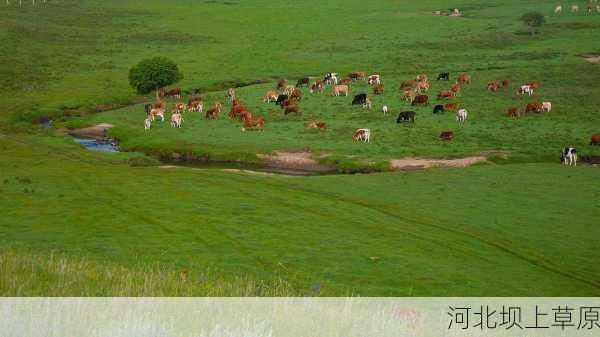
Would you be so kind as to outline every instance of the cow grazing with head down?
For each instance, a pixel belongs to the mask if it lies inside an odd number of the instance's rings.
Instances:
[[[444,105],[444,110],[457,110],[458,108],[458,104],[454,103],[448,103]]]
[[[278,93],[276,91],[272,90],[268,91],[267,92],[263,97],[263,102],[268,103],[273,102],[271,101],[276,101],[278,97]]]
[[[305,77],[300,79],[299,79],[296,84],[296,87],[306,86],[307,88],[309,85],[310,81],[309,77]]]
[[[454,137],[454,132],[452,131],[443,131],[442,133],[441,131],[439,138],[443,141],[449,141],[453,139]]]
[[[593,134],[591,138],[590,145],[600,145],[600,134]]]
[[[544,111],[543,103],[539,102],[532,102],[534,103],[529,103],[527,104],[525,112],[527,113],[530,112],[537,112],[539,113]]]
[[[323,92],[324,88],[324,84],[323,81],[319,80],[316,81],[316,82],[311,85],[310,89],[310,93],[319,92]]]
[[[153,122],[157,117],[160,117],[161,121],[164,121],[165,109],[163,108],[153,108],[150,112],[149,116]]]
[[[412,106],[421,105],[428,105],[428,96],[426,95],[416,95],[411,104]]]
[[[470,84],[471,80],[471,76],[469,74],[463,73],[465,74],[461,74],[458,78],[457,83],[462,84],[466,84],[464,83]]]
[[[265,122],[263,117],[254,117],[250,115],[249,113],[243,116],[243,118],[244,122],[242,127],[242,131],[251,130],[264,130],[264,128]]]
[[[414,123],[416,115],[416,112],[412,111],[404,111],[399,114],[396,122],[399,123]]]
[[[363,79],[367,77],[367,74],[364,72],[352,72],[347,76],[353,80],[358,80]]]
[[[568,147],[564,148],[561,154],[561,161],[562,161],[564,165],[572,166],[576,166],[577,164],[577,152],[575,148],[573,147]]]
[[[202,113],[203,111],[203,103],[201,99],[197,98],[193,98],[189,100],[187,106],[187,110],[194,112],[198,112]]]
[[[352,105],[363,105],[365,104],[367,99],[367,95],[364,93],[360,93],[362,94],[355,95],[352,101]]]
[[[457,114],[456,115],[456,121],[462,124],[462,123],[466,122],[468,116],[468,112],[465,108],[458,110]]]
[[[284,114],[286,115],[293,112],[296,113],[298,113],[298,109],[297,105],[292,103],[293,104],[286,105],[284,108]]]
[[[385,89],[383,84],[377,84],[373,86],[373,93],[376,95],[382,95],[384,93],[384,89]]]
[[[449,72],[442,72],[444,73],[440,73],[437,78],[438,81],[442,80],[444,81],[448,81],[450,80],[450,76]]]
[[[295,99],[293,100],[300,101],[302,98],[302,93],[299,88],[298,90],[297,87],[291,94],[290,98]]]
[[[443,113],[445,110],[444,105],[436,105],[433,110],[434,115],[435,114],[439,113]]]
[[[518,108],[516,107],[512,107],[508,109],[507,114],[508,117],[520,117],[520,112]]]
[[[366,143],[369,143],[370,141],[370,133],[371,135],[370,129],[362,128],[361,129],[357,129],[353,134],[352,136],[353,140],[358,141],[362,141]]]
[[[341,85],[348,85],[352,83],[354,81],[350,78],[345,78],[339,81],[340,86]]]
[[[444,90],[439,93],[437,97],[439,99],[437,100],[444,99],[445,99],[453,97],[454,93],[450,90]]]
[[[218,118],[218,114],[221,112],[221,108],[222,106],[221,102],[217,101],[214,106],[208,110],[207,111],[205,117],[207,119],[216,119]],[[238,106],[242,106],[240,105],[235,105]]]

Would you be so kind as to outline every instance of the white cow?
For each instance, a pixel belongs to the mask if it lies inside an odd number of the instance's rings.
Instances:
[[[567,147],[569,148],[564,148],[561,155],[561,161],[562,161],[564,165],[572,166],[576,166],[577,162],[577,153],[576,149],[572,147]]]
[[[560,14],[562,11],[562,7],[563,6],[559,5],[555,7],[554,13],[556,14]]]
[[[386,115],[388,114],[388,107],[387,105],[383,105],[382,110],[383,114]]]
[[[152,122],[151,117],[147,117],[144,121],[144,128],[145,130],[149,130],[151,128]]]
[[[182,127],[182,124],[184,120],[182,114],[180,113],[173,113],[171,117],[171,127],[180,128]]]
[[[526,95],[531,96],[534,94],[534,90],[531,85],[521,85],[519,89],[519,94],[521,95],[528,94]]]
[[[579,6],[577,5],[572,5],[571,8],[571,12],[575,13],[579,11]]]
[[[464,123],[466,120],[468,116],[468,112],[467,110],[463,108],[464,109],[459,109],[456,115],[456,120],[460,123]]]
[[[542,106],[543,106],[542,110],[546,112],[550,112],[552,108],[552,103],[550,102],[542,102]]]
[[[370,129],[360,128],[362,129],[357,129],[353,135],[353,139],[357,141],[362,141],[366,143],[369,143],[370,141]]]

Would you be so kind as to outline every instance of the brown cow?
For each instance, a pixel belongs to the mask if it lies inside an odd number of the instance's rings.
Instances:
[[[375,84],[373,87],[373,93],[376,95],[380,95],[384,93],[384,85],[382,84]]]
[[[246,111],[247,110],[245,106],[244,106],[236,100],[232,105],[229,114],[229,118],[234,119],[239,119],[242,111]]]
[[[222,105],[220,101],[216,101],[214,107],[213,107],[207,110],[206,115],[205,114],[206,119],[214,119],[218,118],[218,114],[222,111],[221,110]]]
[[[421,75],[417,75],[415,79],[418,82],[428,82],[428,78],[427,75],[423,74],[419,74]]]
[[[322,130],[327,128],[327,124],[323,122],[319,122],[312,121],[305,123],[305,127],[309,129],[320,129]]]
[[[497,92],[499,90],[500,86],[500,84],[495,80],[491,81],[489,81],[487,85],[487,90],[494,92]]]
[[[272,101],[276,101],[278,97],[278,93],[276,91],[272,90],[268,91],[267,92],[263,98],[263,102],[269,103]]]
[[[297,88],[293,90],[290,97],[291,98],[298,101],[301,100],[302,96],[302,93],[299,88],[298,90]]]
[[[428,82],[424,81],[420,81],[416,83],[415,90],[418,92],[422,92],[422,91],[426,92],[429,90],[430,86]]]
[[[525,112],[535,112],[539,113],[544,111],[543,103],[539,102],[536,102],[532,103],[528,103]]]
[[[318,80],[313,84],[311,85],[310,90],[311,93],[318,92],[323,92],[324,88],[324,84],[323,81],[319,80]]]
[[[401,82],[400,87],[401,90],[410,89],[412,89],[416,87],[417,82],[413,80],[405,80]]]
[[[460,84],[456,83],[451,86],[450,91],[452,91],[456,97],[460,91]]]
[[[437,97],[439,101],[439,99],[451,98],[453,96],[453,92],[450,90],[444,90],[439,93]]]
[[[169,90],[166,94],[167,97],[175,98],[177,99],[181,99],[181,93],[182,91],[180,87]]]
[[[298,108],[297,105],[293,104],[291,104],[284,107],[284,114],[286,115],[293,112],[297,113],[298,112]]]
[[[528,84],[531,88],[536,90],[539,89],[539,85],[538,82],[534,81],[530,81],[526,83],[527,86]]]
[[[341,79],[338,84],[343,85],[347,85],[351,84],[353,80],[350,78],[343,78],[345,79]]]
[[[457,83],[462,84],[466,83],[470,84],[471,80],[471,76],[470,75],[465,73],[460,75],[457,80]]]
[[[248,114],[248,115],[244,116],[244,123],[242,127],[242,131],[246,131],[248,129],[257,129],[264,130],[264,127],[265,123],[263,117],[252,117],[252,116]]]
[[[279,90],[283,90],[284,86],[285,88],[286,83],[285,79],[279,79],[277,83],[277,85],[276,89]]]
[[[508,117],[520,117],[520,110],[516,107],[512,107],[508,109],[507,114]]]
[[[441,131],[439,138],[443,141],[449,141],[453,139],[454,135],[453,131],[443,131],[442,133]]]
[[[508,80],[503,80],[502,82],[502,86],[504,87],[508,87],[510,85],[510,81]]]
[[[449,104],[445,104],[444,107],[445,110],[456,110],[458,109],[458,105],[455,103],[447,103]]]
[[[365,72],[352,72],[347,76],[353,80],[358,80],[363,79],[367,77],[367,73]]]
[[[414,99],[416,95],[415,91],[413,90],[409,90],[404,92],[404,96],[403,99],[411,103]]]
[[[594,134],[593,136],[592,134],[590,145],[600,145],[600,134]]]
[[[419,105],[417,104],[426,105],[428,104],[428,96],[426,95],[417,95],[412,102],[412,106]]]

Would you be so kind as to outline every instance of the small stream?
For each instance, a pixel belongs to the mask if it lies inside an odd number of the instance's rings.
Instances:
[[[118,148],[115,142],[109,139],[95,139],[77,138],[73,137],[73,140],[80,145],[85,148],[92,151],[105,152],[119,152]]]

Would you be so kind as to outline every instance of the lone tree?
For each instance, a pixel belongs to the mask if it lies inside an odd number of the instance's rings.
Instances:
[[[183,79],[183,75],[179,70],[177,64],[170,60],[163,57],[156,57],[149,59],[145,59],[130,69],[129,76],[129,82],[132,87],[134,87],[139,94],[147,94],[155,90],[157,99],[159,95],[159,89],[177,82]]]
[[[529,12],[521,16],[520,20],[531,29],[531,35],[535,35],[535,28],[537,27],[541,27],[545,22],[545,18],[543,14],[538,12]]]

